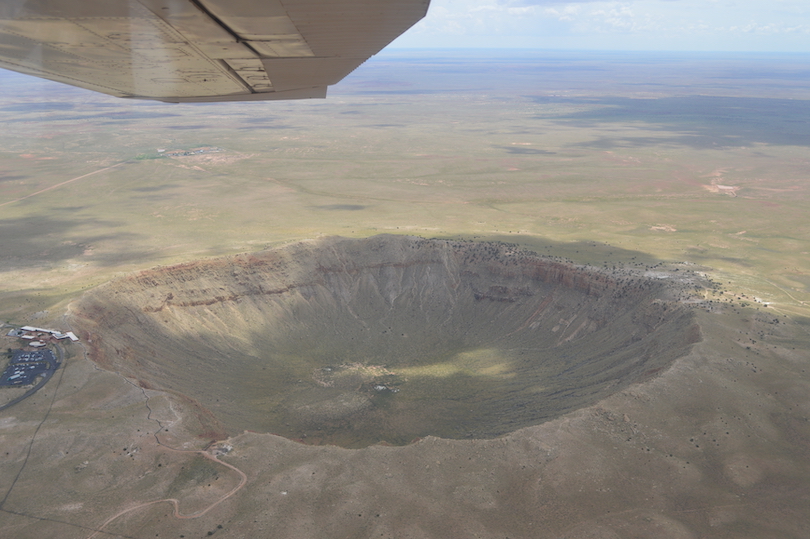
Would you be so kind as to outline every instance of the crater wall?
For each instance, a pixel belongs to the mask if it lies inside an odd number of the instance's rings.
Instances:
[[[508,244],[446,241],[387,235],[360,240],[335,238],[299,243],[278,249],[153,269],[115,280],[89,292],[72,306],[73,323],[92,345],[91,358],[103,368],[120,372],[144,387],[179,392],[209,409],[230,435],[249,430],[274,433],[302,441],[358,447],[380,442],[402,444],[427,435],[455,438],[487,438],[539,423],[594,402],[663,369],[700,337],[691,314],[677,303],[664,300],[673,284],[623,271],[608,272],[522,251]]]

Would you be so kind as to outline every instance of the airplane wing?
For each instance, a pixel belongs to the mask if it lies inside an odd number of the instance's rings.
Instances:
[[[150,99],[168,102],[213,102],[326,97],[326,86],[336,83],[426,15],[429,0],[0,0],[0,67],[120,97]]]

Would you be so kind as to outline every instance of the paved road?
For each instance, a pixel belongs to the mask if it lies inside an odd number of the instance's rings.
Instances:
[[[48,370],[44,373],[40,382],[25,393],[19,397],[1,406],[0,407],[0,412],[16,404],[35,393],[47,383],[62,363],[64,359],[64,353],[61,345],[55,344],[54,346],[57,358],[55,363],[50,360],[45,360],[48,364]]]

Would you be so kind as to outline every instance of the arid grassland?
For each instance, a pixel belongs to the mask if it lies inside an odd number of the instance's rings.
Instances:
[[[529,52],[469,53],[386,52],[360,68],[321,101],[180,105],[119,100],[3,72],[0,80],[0,321],[78,331],[84,341],[66,345],[67,361],[41,391],[0,413],[0,537],[225,537],[694,538],[807,537],[810,493],[810,163],[810,77],[805,56]],[[535,286],[503,262],[509,249],[526,249],[596,275],[683,283],[681,293],[632,296],[625,304],[608,294],[563,295],[556,281]],[[455,262],[415,256],[372,262],[334,246],[382,234],[500,246],[496,263]],[[274,254],[247,255],[273,248],[309,261],[298,280],[247,264]],[[530,349],[538,358],[546,343],[558,366],[537,372],[516,355]],[[587,354],[600,350],[596,337],[606,344],[593,361],[633,376],[588,377]],[[298,294],[258,303],[255,292],[278,280]],[[401,407],[400,415],[362,416],[382,396]],[[574,363],[584,367],[580,394],[559,380]],[[414,363],[395,365],[397,354],[406,355],[405,334],[420,355]],[[305,254],[300,241],[334,250],[336,256]],[[453,413],[474,400],[483,407],[456,421]],[[495,347],[502,327],[518,343]],[[414,380],[427,380],[425,394],[407,393]],[[320,430],[361,424],[361,434]],[[460,322],[441,309],[462,304]],[[206,268],[183,280],[176,268]],[[444,390],[452,396],[438,405],[428,399]],[[2,349],[19,347],[19,340],[3,336]],[[577,397],[561,405],[556,390]],[[387,361],[369,358],[382,347]]]

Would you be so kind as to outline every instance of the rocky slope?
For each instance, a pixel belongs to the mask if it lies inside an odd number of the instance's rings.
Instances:
[[[491,438],[592,403],[663,369],[700,337],[690,313],[675,303],[661,299],[672,295],[672,283],[644,278],[629,271],[608,271],[576,266],[560,259],[536,256],[506,244],[442,241],[400,236],[379,236],[362,240],[335,238],[301,243],[274,250],[153,269],[115,280],[88,293],[72,307],[74,324],[92,344],[92,359],[102,367],[123,373],[144,387],[173,391],[197,401],[221,423],[214,428],[233,434],[248,430],[277,433],[294,439],[356,447],[379,442],[402,444],[430,434],[451,438]]]

